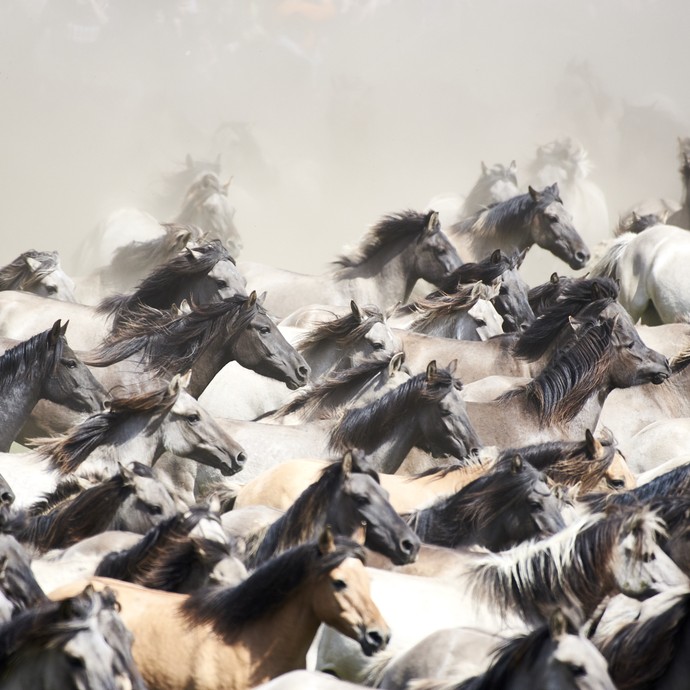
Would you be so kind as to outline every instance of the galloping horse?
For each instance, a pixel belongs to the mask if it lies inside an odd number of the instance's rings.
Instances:
[[[301,307],[316,302],[337,305],[348,305],[352,299],[361,304],[374,304],[383,309],[407,301],[416,282],[421,278],[439,286],[462,263],[457,253],[441,229],[437,214],[406,211],[398,214],[386,216],[365,235],[358,250],[350,256],[343,256],[335,262],[335,269],[320,275],[304,275],[244,262],[239,263],[240,272],[246,277],[249,289],[268,290],[267,306],[272,313],[284,317]]]
[[[75,287],[74,281],[61,269],[57,251],[50,252],[31,250],[23,253],[9,264],[0,269],[0,291],[11,290],[25,291],[41,296],[63,301],[76,302],[74,291]]]
[[[363,550],[352,540],[333,537],[325,531],[317,544],[312,542],[295,548],[268,562],[237,587],[203,590],[189,596],[154,591],[113,580],[95,578],[90,581],[98,590],[108,586],[116,593],[125,625],[134,633],[133,656],[146,682],[159,690],[182,690],[193,687],[209,690],[246,690],[289,671],[305,667],[307,651],[321,622],[358,641],[363,653],[370,655],[385,648],[391,633],[369,595],[369,581],[363,566]],[[53,599],[61,599],[84,587],[84,582],[76,582],[51,593]]]

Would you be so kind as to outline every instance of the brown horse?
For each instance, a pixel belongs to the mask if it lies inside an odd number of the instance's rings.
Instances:
[[[154,591],[114,580],[95,578],[90,581],[98,591],[108,586],[115,591],[125,625],[134,633],[133,656],[147,684],[160,690],[240,690],[251,688],[289,671],[305,667],[307,651],[321,622],[331,626],[343,634],[358,641],[364,653],[370,655],[386,647],[391,632],[369,595],[369,579],[363,565],[364,556],[359,544],[347,539],[335,538],[326,529],[319,540],[293,549],[267,563],[237,587],[204,590],[189,596]],[[84,581],[70,584],[52,593],[51,598],[60,599],[82,590]]]

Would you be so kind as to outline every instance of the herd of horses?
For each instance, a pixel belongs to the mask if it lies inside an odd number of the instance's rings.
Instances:
[[[552,690],[685,688],[690,670],[690,457],[686,448],[690,432],[690,292],[684,264],[690,253],[690,141],[679,141],[685,196],[673,217],[631,211],[614,233],[601,192],[588,178],[587,155],[577,143],[565,139],[540,147],[523,192],[516,164],[485,166],[468,196],[436,197],[426,209],[386,214],[324,273],[309,275],[237,260],[242,247],[227,189],[213,169],[186,175],[179,214],[168,224],[131,209],[115,214],[83,243],[79,274],[66,275],[55,252],[28,250],[0,272],[0,687],[90,690],[288,690],[541,688]]]

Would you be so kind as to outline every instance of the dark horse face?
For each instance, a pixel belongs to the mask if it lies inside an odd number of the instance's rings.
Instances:
[[[443,287],[451,273],[463,264],[456,250],[440,227],[440,223],[437,212],[429,212],[427,220],[427,226],[417,241],[414,256],[415,266],[414,277],[426,280],[438,287]]]
[[[531,229],[534,242],[564,261],[574,270],[583,268],[590,259],[590,251],[572,224],[572,218],[564,207],[559,195],[558,185],[554,184],[539,192],[529,186],[529,193],[535,205]]]

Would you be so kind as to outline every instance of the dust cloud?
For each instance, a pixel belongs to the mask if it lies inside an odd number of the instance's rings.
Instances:
[[[690,92],[687,88],[687,0],[4,0],[0,5],[0,174],[3,265],[28,248],[60,250],[65,265],[76,275],[89,267],[74,267],[71,256],[97,224],[118,208],[133,205],[163,220],[173,220],[180,200],[166,198],[166,177],[183,168],[187,154],[200,161],[220,160],[224,177],[234,177],[229,193],[245,245],[244,258],[309,272],[320,271],[347,244],[353,244],[381,215],[409,208],[424,209],[433,196],[448,192],[466,194],[479,176],[481,164],[518,162],[518,180],[524,189],[530,181],[524,177],[538,146],[563,135],[577,138],[591,155],[592,178],[605,192],[612,218],[637,201],[652,197],[680,198],[676,137],[690,135]]]

